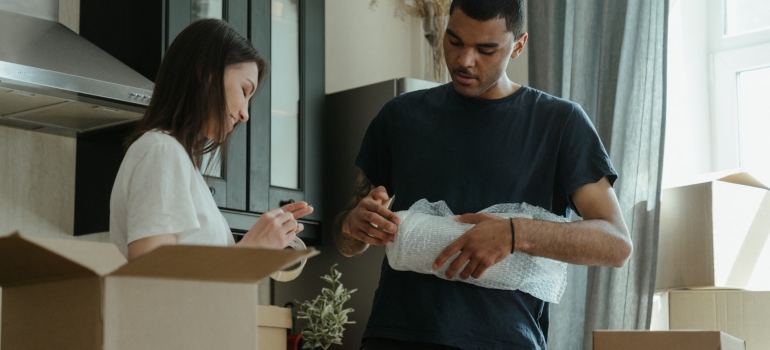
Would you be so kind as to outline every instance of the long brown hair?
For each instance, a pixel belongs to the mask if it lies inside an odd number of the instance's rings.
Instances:
[[[242,36],[225,22],[218,19],[202,19],[192,23],[181,32],[171,44],[164,56],[156,79],[151,101],[136,129],[126,141],[126,149],[146,132],[156,129],[166,132],[182,144],[194,165],[200,169],[203,154],[215,151],[221,147],[220,157],[226,157],[226,129],[224,125],[228,120],[224,84],[224,73],[227,66],[247,62],[255,62],[258,67],[258,87],[262,86],[267,74],[268,64],[248,40]],[[206,128],[215,128],[218,140],[210,140],[205,137]]]

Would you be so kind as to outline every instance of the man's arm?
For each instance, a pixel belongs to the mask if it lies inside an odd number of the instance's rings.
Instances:
[[[632,252],[632,245],[629,233],[623,218],[617,198],[614,191],[606,178],[602,178],[599,182],[585,185],[573,192],[572,201],[582,215],[583,221],[567,223],[554,223],[531,220],[513,220],[516,234],[516,249],[537,256],[541,256],[576,264],[622,267]]]
[[[511,251],[511,244],[515,243],[514,249],[536,256],[540,256],[575,264],[622,267],[632,252],[632,244],[614,191],[606,178],[602,178],[600,181],[580,187],[571,196],[573,202],[583,217],[584,221],[565,223],[558,223],[520,218],[513,219],[515,242],[512,242],[510,221],[482,214],[468,214],[460,216],[461,221],[476,225],[444,249],[434,261],[434,269],[439,269],[451,256],[461,250],[461,255],[451,262],[446,272],[447,277],[452,278],[467,261],[469,263],[459,276],[466,279],[469,275],[478,279],[487,268],[505,258]]]
[[[371,245],[383,245],[394,240],[400,219],[382,204],[389,199],[384,187],[374,187],[363,172],[359,172],[352,196],[345,211],[338,214],[333,223],[333,235],[335,244],[342,255],[349,257],[363,253]]]

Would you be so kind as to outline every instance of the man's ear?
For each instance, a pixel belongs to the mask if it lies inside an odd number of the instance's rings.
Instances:
[[[515,59],[516,58],[521,54],[528,39],[528,34],[526,33],[522,33],[519,39],[515,42],[514,46],[514,50],[513,50],[511,55],[511,59]]]

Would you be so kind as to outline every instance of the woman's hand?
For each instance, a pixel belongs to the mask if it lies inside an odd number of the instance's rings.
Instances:
[[[258,248],[281,249],[285,248],[295,237],[297,233],[301,232],[305,227],[296,220],[313,212],[313,207],[308,205],[305,201],[300,202],[288,204],[280,208],[269,211],[261,215],[258,221],[254,224],[237,245]]]

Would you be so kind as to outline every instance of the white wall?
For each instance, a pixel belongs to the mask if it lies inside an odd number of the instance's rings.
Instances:
[[[424,39],[420,20],[412,18],[399,19],[394,17],[396,0],[380,0],[375,8],[369,8],[369,0],[325,0],[326,29],[325,37],[326,43],[326,93],[332,93],[393,78],[401,77],[426,78],[427,74],[425,62],[428,54],[427,43]],[[526,46],[519,58],[509,64],[507,71],[510,78],[520,84],[528,84],[528,52]]]
[[[325,0],[326,44],[326,93],[332,93],[397,77],[407,77],[422,78],[422,70],[420,61],[413,58],[415,54],[420,55],[424,39],[421,35],[421,30],[416,21],[410,18],[403,20],[393,17],[396,1],[392,0],[380,0],[376,8],[370,9],[368,0]]]

